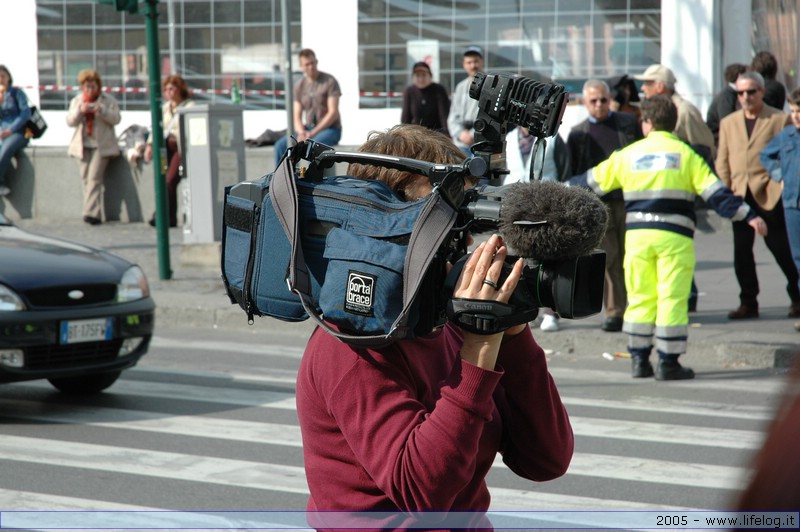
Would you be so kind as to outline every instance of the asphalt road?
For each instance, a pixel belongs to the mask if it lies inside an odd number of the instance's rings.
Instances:
[[[9,510],[242,510],[303,511],[307,497],[300,437],[294,406],[294,381],[305,338],[256,329],[163,328],[153,340],[151,352],[104,394],[79,399],[58,394],[45,381],[0,386],[0,507],[5,526],[11,526]],[[592,353],[549,352],[549,364],[571,416],[576,436],[576,453],[565,477],[539,485],[522,480],[498,463],[489,476],[493,510],[560,510],[569,518],[580,519],[575,510],[727,510],[748,476],[748,463],[762,441],[764,428],[772,417],[785,377],[784,371],[767,368],[721,369],[713,365],[695,365],[697,380],[665,383],[630,379],[628,360],[609,361]],[[136,528],[146,521],[132,520],[124,525]]]

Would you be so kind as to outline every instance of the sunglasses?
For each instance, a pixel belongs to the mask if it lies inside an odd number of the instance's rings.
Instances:
[[[593,105],[598,103],[605,104],[609,102],[608,98],[605,97],[601,98],[590,99],[589,102],[589,103]]]
[[[742,96],[742,95],[746,94],[749,96],[751,96],[758,92],[758,89],[748,89],[746,90],[737,90],[736,92],[738,96]]]

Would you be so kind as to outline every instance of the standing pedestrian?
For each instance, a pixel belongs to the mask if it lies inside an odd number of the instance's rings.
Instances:
[[[781,184],[782,203],[789,242],[796,269],[800,272],[800,88],[796,88],[789,97],[790,117],[792,124],[788,126],[769,142],[760,154],[760,161],[769,174],[771,178]],[[800,322],[796,322],[794,327],[800,331]]]
[[[719,124],[721,119],[732,113],[740,108],[736,91],[735,84],[738,76],[747,70],[747,65],[739,63],[733,63],[726,66],[724,73],[726,84],[724,88],[713,98],[706,115],[706,123],[711,130],[714,137],[715,145],[718,145],[719,133]]]
[[[783,112],[764,103],[764,79],[758,72],[749,71],[740,75],[736,83],[737,95],[742,108],[721,120],[719,151],[716,162],[717,173],[724,183],[729,187],[765,220],[769,231],[764,241],[787,279],[787,290],[791,303],[788,316],[792,318],[800,317],[800,289],[798,285],[798,271],[792,258],[785,222],[780,185],[771,179],[760,159],[760,154],[770,141],[784,129],[788,118]],[[760,291],[753,248],[754,242],[754,231],[747,224],[735,220],[732,224],[734,241],[734,269],[740,289],[740,306],[728,314],[729,319],[759,318],[758,295]]]
[[[612,190],[621,190],[625,199],[626,223],[624,268],[628,300],[623,329],[628,335],[628,349],[632,356],[632,376],[639,379],[654,376],[658,380],[681,380],[694,378],[693,370],[680,364],[679,357],[686,352],[688,333],[688,299],[695,263],[695,254],[693,238],[695,226],[694,201],[698,194],[720,215],[741,221],[763,236],[767,225],[755,212],[720,181],[701,156],[673,134],[678,116],[677,108],[667,96],[652,96],[641,104],[644,139],[615,152],[607,159],[574,180],[575,184],[586,184],[600,196]],[[659,359],[655,372],[649,359],[653,346],[653,336]]]
[[[688,144],[706,160],[707,164],[713,168],[716,151],[716,143],[712,131],[704,121],[698,108],[688,101],[682,98],[676,89],[677,80],[672,70],[661,64],[653,64],[642,74],[633,77],[643,82],[641,89],[646,99],[658,95],[664,95],[669,97],[678,110],[678,118],[673,134]],[[692,278],[688,305],[690,311],[696,311],[699,291],[694,278]]]
[[[83,221],[93,226],[102,223],[102,208],[104,175],[110,158],[118,156],[120,152],[115,127],[121,120],[119,106],[115,98],[109,94],[102,92],[102,81],[99,73],[93,69],[85,69],[80,71],[77,78],[82,92],[72,99],[66,117],[67,125],[76,129],[68,148],[68,155],[78,158],[83,189]]]
[[[778,68],[778,63],[776,58],[770,51],[759,51],[754,57],[751,63],[752,70],[760,74],[764,80],[764,93],[763,100],[765,104],[770,106],[779,110],[783,110],[786,102],[786,88],[781,82],[777,80]]]
[[[583,86],[582,101],[589,114],[588,118],[572,128],[566,141],[571,160],[571,169],[574,174],[580,174],[602,162],[615,151],[643,138],[641,129],[635,116],[628,113],[614,112],[610,111],[610,89],[603,80],[590,79]],[[603,295],[605,310],[605,319],[601,328],[608,332],[617,332],[622,330],[623,318],[627,302],[623,270],[625,231],[625,207],[621,192],[616,190],[601,198],[609,209],[608,225],[601,247],[606,253],[605,281]]]
[[[475,139],[473,126],[478,114],[478,101],[469,96],[469,89],[475,75],[484,69],[484,57],[482,48],[478,46],[470,46],[463,52],[462,66],[467,75],[465,79],[458,83],[454,91],[448,118],[448,131],[456,145],[468,156],[472,155],[470,148]]]
[[[696,150],[701,146],[709,151],[708,155],[713,159],[716,150],[713,133],[703,119],[699,110],[690,102],[681,97],[676,88],[677,80],[672,70],[661,64],[653,64],[645,70],[643,74],[634,76],[635,79],[642,81],[642,91],[646,99],[658,95],[665,95],[670,97],[678,110],[678,119],[674,133],[680,139],[693,146]]]
[[[429,65],[424,62],[416,62],[412,69],[412,83],[404,90],[401,115],[401,124],[418,124],[433,130],[448,134],[447,121],[450,108],[450,100],[446,90],[441,84],[433,82],[432,73]]]

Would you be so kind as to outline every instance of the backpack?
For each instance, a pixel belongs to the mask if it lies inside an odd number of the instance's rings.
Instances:
[[[239,183],[225,188],[222,241],[222,278],[230,300],[244,309],[251,324],[254,316],[268,316],[290,322],[311,318],[331,334],[354,346],[377,347],[402,339],[426,334],[446,321],[446,297],[441,281],[445,276],[445,258],[440,250],[456,220],[457,211],[435,187],[433,194],[407,203],[382,182],[345,176],[325,177],[300,177],[292,157],[286,156],[274,172],[256,181]]]

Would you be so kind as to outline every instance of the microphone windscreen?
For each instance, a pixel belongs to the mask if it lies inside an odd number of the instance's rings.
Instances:
[[[608,217],[606,206],[593,192],[580,187],[568,187],[555,181],[537,181],[513,184],[503,193],[499,229],[507,245],[519,256],[541,260],[554,260],[572,258],[584,255],[599,247],[605,233]]]

